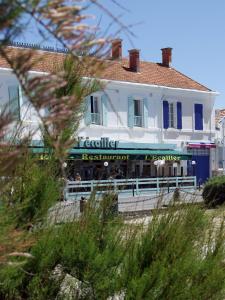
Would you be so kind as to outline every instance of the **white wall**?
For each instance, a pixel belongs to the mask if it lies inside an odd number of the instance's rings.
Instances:
[[[98,139],[101,137],[108,137],[115,140],[151,143],[176,143],[178,148],[182,147],[186,141],[199,141],[206,142],[213,141],[215,136],[214,113],[213,109],[215,100],[215,94],[211,93],[186,90],[163,87],[116,82],[108,82],[106,86],[106,92],[109,98],[107,118],[108,122],[107,127],[96,125],[85,126],[84,120],[82,120],[78,132],[78,136],[88,137],[92,139]],[[128,122],[128,97],[148,98],[148,128],[137,128],[139,127],[130,128],[127,126]],[[163,119],[162,110],[163,100],[178,102],[182,102],[182,130],[172,129],[163,130]],[[8,103],[9,99],[8,92],[8,86],[18,84],[16,77],[8,70],[0,69],[0,101],[1,105]],[[35,130],[38,125],[38,118],[35,111],[26,99],[22,99],[21,108],[22,124],[30,130]],[[203,131],[198,131],[194,130],[194,103],[203,103],[204,127]],[[40,139],[40,132],[36,132],[33,139]],[[31,72],[32,77],[36,74]],[[101,95],[100,91],[98,94]]]
[[[79,136],[94,138],[102,136],[106,136],[116,140],[121,140],[141,142],[158,143],[176,143],[179,148],[185,143],[183,142],[194,141],[209,142],[214,140],[215,135],[214,114],[214,109],[215,95],[210,93],[186,90],[146,86],[131,84],[111,82],[106,87],[106,92],[110,100],[107,117],[108,117],[108,123],[107,127],[96,125],[85,126],[84,122],[81,123],[79,130]],[[148,120],[148,128],[141,128],[137,127],[131,128],[127,127],[128,105],[128,97],[131,96],[139,98],[147,98],[149,115]],[[162,110],[163,104],[163,100],[178,102],[182,102],[182,130],[174,129],[163,129],[163,114]],[[203,130],[199,131],[194,129],[194,104],[203,104]]]

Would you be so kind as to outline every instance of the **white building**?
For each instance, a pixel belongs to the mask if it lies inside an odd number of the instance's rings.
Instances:
[[[140,60],[140,51],[136,49],[129,50],[129,58],[122,58],[122,41],[118,39],[112,42],[112,56],[107,62],[108,66],[101,75],[101,79],[106,85],[105,90],[94,94],[86,99],[88,109],[78,131],[79,141],[71,151],[71,159],[73,159],[74,171],[81,172],[83,178],[92,178],[102,172],[103,162],[107,160],[109,164],[108,172],[115,172],[115,169],[120,169],[124,176],[144,176],[142,177],[196,175],[198,180],[205,181],[217,167],[216,162],[214,140],[215,136],[214,104],[217,93],[179,72],[171,66],[172,54],[172,48],[162,48],[162,63],[144,62]],[[1,104],[8,103],[18,107],[18,113],[24,124],[30,128],[36,128],[38,120],[28,101],[22,99],[17,80],[3,59],[0,59],[0,86]],[[41,72],[48,72],[50,66],[56,59],[62,60],[65,54],[37,50],[38,53],[47,57],[44,63],[37,64],[31,72],[33,77]],[[165,165],[157,169],[153,163],[157,160],[165,160]],[[12,51],[24,51],[19,46]],[[37,133],[33,139],[37,140],[41,138]],[[10,101],[15,98],[17,94],[17,102]]]
[[[215,112],[215,126],[216,128],[215,141],[217,145],[216,152],[216,158],[217,166],[215,171],[215,175],[219,175],[224,174],[225,170],[225,160],[224,162],[225,156],[225,150],[224,146],[225,136],[225,109],[217,109]]]

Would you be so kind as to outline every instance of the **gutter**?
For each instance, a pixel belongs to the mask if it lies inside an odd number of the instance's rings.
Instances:
[[[124,81],[109,80],[105,79],[88,77],[84,76],[83,79],[88,80],[95,80],[97,79],[102,81],[103,82],[108,83],[112,83],[125,85],[137,87],[150,87],[158,89],[162,89],[178,91],[194,92],[197,93],[211,95],[216,96],[220,95],[220,93],[216,91],[202,91],[193,89],[177,88],[165,86],[150,84],[137,83]],[[27,72],[30,73],[40,75],[45,75],[49,74],[48,72],[36,71],[35,71],[32,70]],[[13,72],[11,68],[4,68],[0,67],[0,71],[10,71],[12,74]]]
[[[28,73],[40,75],[47,75],[50,73],[39,71],[30,70],[29,72],[28,70]],[[6,68],[0,67],[0,71],[9,72],[10,73],[14,73],[12,69],[10,68]]]
[[[177,88],[165,86],[150,84],[137,83],[124,81],[120,81],[103,79],[99,78],[83,77],[85,79],[89,80],[93,79],[94,80],[98,79],[106,83],[127,84],[126,85],[137,87],[150,87],[164,89],[178,91],[195,92],[202,94],[208,94],[216,96],[217,96],[221,93],[214,91],[202,91],[193,89]]]

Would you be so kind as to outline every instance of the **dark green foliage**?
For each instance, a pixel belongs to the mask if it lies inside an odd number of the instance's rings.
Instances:
[[[179,201],[180,201],[180,192],[179,188],[177,188],[174,190],[173,197],[173,201],[176,201],[174,202]]]
[[[199,208],[190,206],[180,208],[172,207],[164,212],[155,214],[147,227],[131,224],[125,224],[123,220],[113,214],[111,209],[113,197],[106,195],[101,203],[92,199],[86,206],[84,212],[80,219],[73,222],[45,228],[38,233],[39,238],[36,244],[30,249],[34,258],[26,262],[22,268],[8,267],[0,269],[0,296],[4,299],[55,299],[59,291],[63,277],[57,280],[52,277],[53,271],[57,265],[61,265],[64,272],[88,284],[90,290],[85,299],[106,299],[116,293],[124,291],[127,299],[206,299],[224,299],[225,278],[224,261],[225,257],[224,244],[224,230],[223,223],[215,229],[211,222]]]
[[[18,289],[29,299],[54,299],[59,290],[60,284],[56,284],[52,279],[51,274],[52,270],[59,264],[63,266],[64,271],[84,282],[88,282],[93,289],[95,295],[90,295],[90,299],[105,299],[115,291],[117,285],[118,271],[118,267],[123,259],[126,249],[127,241],[122,241],[123,234],[123,224],[119,218],[115,218],[111,212],[111,200],[114,200],[109,196],[105,195],[104,199],[100,205],[92,201],[86,205],[85,212],[79,220],[55,227],[47,228],[40,233],[40,238],[37,244],[32,248],[31,252],[35,258],[29,261],[24,268],[27,274],[35,274],[35,276],[30,276],[25,274],[21,271],[13,274],[13,280],[19,284]],[[11,296],[16,299],[16,293]],[[3,279],[0,271],[0,280]],[[11,281],[11,274],[8,275]]]
[[[60,197],[60,184],[57,178],[57,171],[54,161],[50,159],[46,161],[42,161],[28,156],[18,166],[14,175],[14,180],[9,183],[3,194],[3,203],[14,215],[17,220],[17,226],[28,226],[35,223],[35,222],[42,221],[48,210]]]
[[[206,232],[209,225],[202,212],[197,208],[185,208],[179,211],[172,208],[169,212],[154,217],[148,227],[134,243],[128,252],[125,261],[123,287],[127,288],[127,299],[212,299],[223,299],[224,295],[224,291],[225,277],[223,265],[224,249],[224,238],[220,233],[215,237]]]
[[[213,208],[217,206],[221,205],[225,203],[225,176],[217,176],[219,177],[214,177],[209,180],[208,181],[204,187],[202,197],[203,195],[204,202],[208,208]]]

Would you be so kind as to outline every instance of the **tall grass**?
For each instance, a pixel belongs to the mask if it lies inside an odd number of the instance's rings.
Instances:
[[[125,292],[125,299],[223,299],[225,283],[224,261],[225,257],[224,244],[224,229],[223,222],[215,227],[213,221],[199,208],[195,206],[187,206],[180,209],[172,207],[162,212],[154,214],[148,225],[144,226],[125,222],[121,217],[113,215],[111,210],[113,197],[106,195],[101,203],[92,199],[87,205],[85,211],[80,218],[65,224],[43,228],[36,233],[38,238],[36,243],[31,247],[30,252],[34,258],[26,261],[22,267],[6,266],[0,269],[0,295],[2,299],[54,299],[58,294],[65,274],[70,274],[89,287],[88,292],[84,299],[104,299],[117,293]],[[64,274],[56,280],[52,275],[55,268],[60,265]]]
[[[196,207],[189,206],[180,210],[173,207],[164,213],[155,215],[148,226],[135,241],[129,251],[124,263],[123,285],[127,291],[127,299],[223,299],[224,295],[225,273],[224,274],[223,263],[225,254],[224,250],[224,228],[222,222],[218,230],[211,230],[213,225],[212,220],[207,219],[203,211]]]

